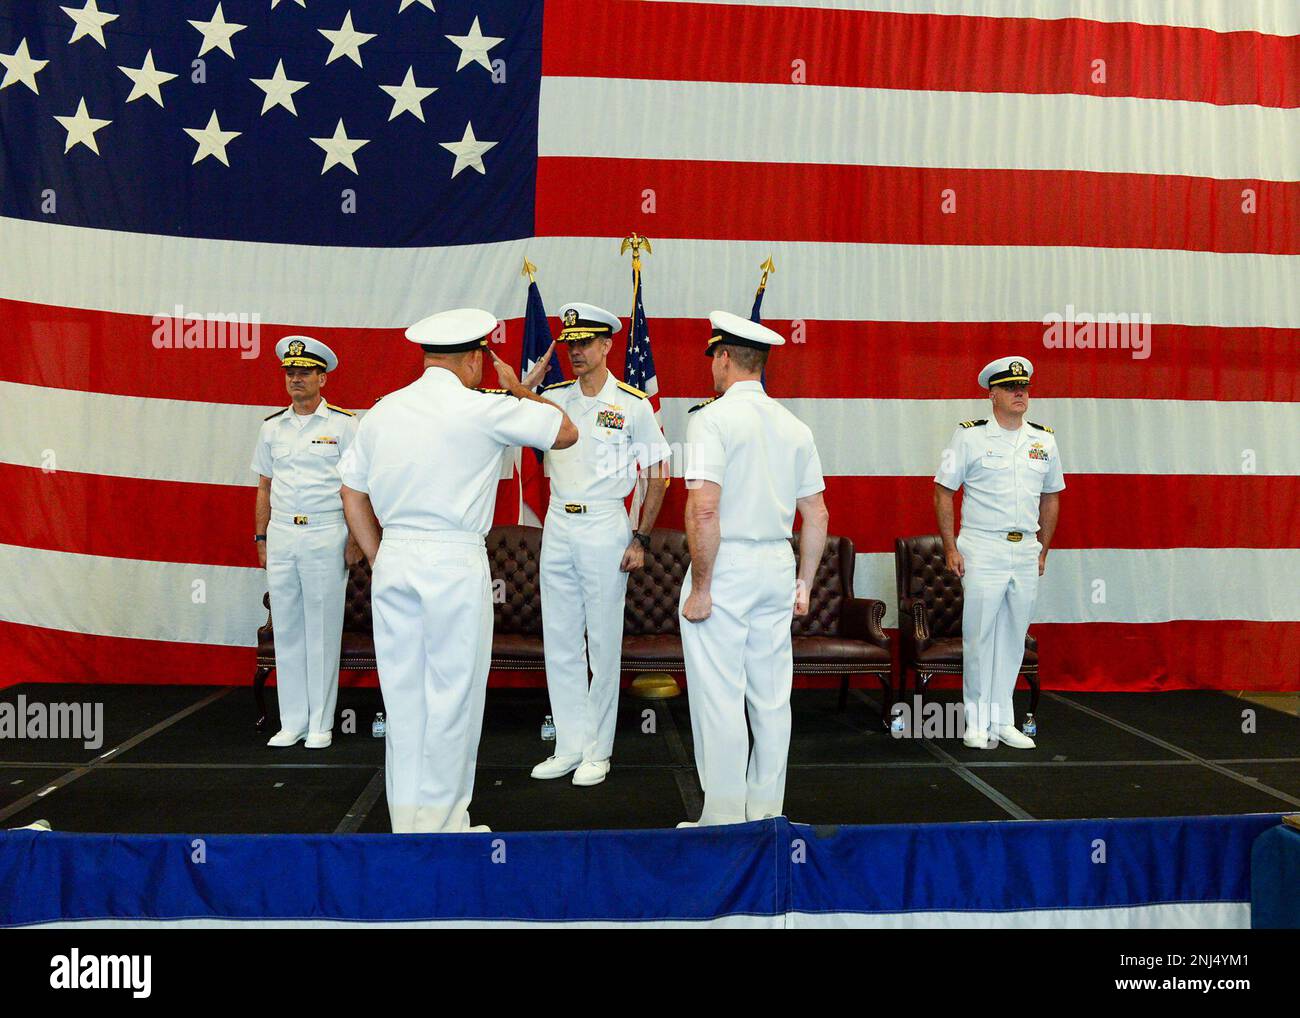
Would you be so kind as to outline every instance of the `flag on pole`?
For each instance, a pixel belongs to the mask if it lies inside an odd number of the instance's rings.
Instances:
[[[633,310],[627,343],[624,371],[624,382],[647,393],[657,419],[660,411],[659,390],[642,296],[640,251],[644,247],[647,254],[652,253],[649,240],[634,233],[623,241],[620,254],[632,249]],[[644,497],[646,483],[644,478],[639,478],[633,493],[629,512],[634,522],[639,518],[640,507]]]
[[[526,450],[516,449],[516,469],[520,490],[519,521],[522,525],[540,526],[549,500],[549,485],[543,470],[543,451],[534,449]],[[536,267],[525,258],[523,272],[529,281],[520,366],[521,378],[544,356],[552,341],[548,319],[535,277]],[[558,358],[553,355],[541,382],[543,386],[565,380]]]
[[[755,296],[751,314],[751,321],[761,324],[761,307],[769,274],[775,271],[774,263],[770,254],[768,259],[761,265],[762,275]],[[761,384],[766,387],[765,367],[761,374]]]

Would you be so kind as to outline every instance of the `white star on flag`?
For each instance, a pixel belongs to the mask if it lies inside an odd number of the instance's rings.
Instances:
[[[73,43],[84,37],[94,38],[103,48],[107,48],[102,28],[110,22],[117,19],[119,15],[98,11],[97,0],[87,0],[86,6],[80,9],[65,7],[60,8],[76,23],[69,44]]]
[[[271,5],[273,10],[277,8],[279,4],[283,0],[271,0]],[[294,0],[299,6],[305,8],[306,6],[306,0]]]
[[[468,35],[462,36],[445,35],[447,38],[461,49],[456,70],[458,71],[471,62],[478,63],[490,72],[492,68],[488,55],[489,50],[504,40],[504,37],[487,37],[482,34],[478,17],[476,15]]]
[[[399,9],[399,13],[403,12],[410,6],[415,3],[419,3],[426,7],[431,11],[436,11],[432,0],[401,0],[401,5]]]
[[[252,83],[264,92],[265,96],[261,112],[263,115],[276,106],[282,106],[295,116],[297,115],[293,99],[294,93],[307,86],[310,82],[288,79],[284,71],[282,58],[278,63],[273,76],[269,79],[249,79]]]
[[[36,82],[36,74],[48,64],[49,60],[35,60],[30,57],[27,41],[24,37],[19,43],[13,54],[0,54],[0,63],[5,69],[4,81],[0,81],[0,91],[17,82],[21,82],[39,96],[39,89]]]
[[[87,110],[85,97],[80,100],[76,113],[72,116],[57,116],[53,117],[67,132],[65,154],[78,144],[83,144],[97,155],[100,155],[95,136],[96,132],[112,123],[112,121],[90,117]]]
[[[132,91],[126,99],[128,103],[145,96],[152,98],[160,107],[164,106],[160,89],[161,85],[176,78],[176,74],[160,71],[154,65],[151,49],[146,54],[143,65],[138,69],[120,65],[118,69],[131,79],[133,83]]]
[[[203,42],[198,55],[202,56],[214,48],[220,48],[234,59],[235,55],[231,43],[233,35],[245,29],[247,25],[226,22],[224,16],[221,3],[218,3],[212,19],[206,22],[188,19],[189,23],[203,35]]]
[[[455,163],[451,176],[454,177],[465,168],[472,168],[484,175],[486,171],[481,156],[498,142],[479,141],[473,134],[472,123],[468,122],[461,142],[439,143],[442,147],[453,153],[456,157]]]
[[[354,153],[370,141],[359,139],[349,139],[346,133],[343,121],[340,117],[333,136],[329,138],[315,138],[309,139],[325,151],[326,155],[321,173],[322,175],[335,165],[343,165],[354,173],[359,174],[353,157]]]
[[[184,128],[185,132],[199,144],[193,160],[194,165],[209,156],[215,157],[226,166],[230,166],[225,150],[230,141],[239,136],[243,132],[222,131],[217,114],[214,110],[207,125],[201,129]]]
[[[347,56],[360,67],[362,62],[359,50],[361,45],[375,38],[375,34],[359,32],[353,27],[351,11],[348,11],[340,28],[336,30],[317,29],[317,30],[331,42],[331,51],[326,60],[327,65],[342,56]]]
[[[422,101],[438,90],[436,87],[420,87],[414,82],[413,67],[408,67],[404,81],[399,85],[383,85],[379,87],[394,99],[394,105],[389,118],[390,122],[404,112],[409,112],[424,123],[425,119],[421,105]]]

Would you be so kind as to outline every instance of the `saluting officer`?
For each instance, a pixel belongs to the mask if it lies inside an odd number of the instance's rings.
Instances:
[[[819,455],[810,429],[764,391],[760,378],[771,349],[785,342],[774,330],[721,310],[710,315],[712,333],[707,348],[717,398],[692,408],[687,435],[685,478],[689,488],[684,518],[692,563],[681,590],[682,633],[696,762],[705,800],[698,826],[745,822],[782,814],[791,723],[792,616],[807,614],[811,588],[825,545],[829,520]],[[802,520],[798,580],[790,541],[796,508]]]
[[[616,315],[587,303],[569,303],[559,309],[563,326],[559,339],[567,346],[574,378],[544,389],[576,424],[580,437],[575,447],[547,452],[544,463],[550,478],[551,500],[545,520],[540,561],[543,637],[547,682],[556,732],[555,754],[532,769],[533,778],[553,780],[574,771],[573,785],[599,785],[609,772],[616,722],[627,575],[644,564],[644,554],[668,484],[668,448],[647,394],[617,379],[606,367],[606,359],[621,324]],[[637,482],[639,470],[650,477],[637,526],[631,523],[624,501]]]
[[[364,418],[342,466],[344,507],[351,527],[373,567],[372,604],[377,664],[388,721],[386,741],[386,788],[393,832],[456,832],[472,830],[469,815],[491,653],[493,614],[490,576],[484,541],[491,524],[503,451],[515,446],[568,448],[577,440],[577,429],[556,405],[530,391],[500,359],[492,356],[504,392],[479,392],[487,337],[496,327],[496,316],[478,309],[459,309],[434,315],[407,329],[406,338],[424,350],[424,372],[417,381],[383,398]]]
[[[1034,367],[1026,357],[1004,357],[984,366],[977,383],[988,391],[993,417],[962,422],[954,431],[935,478],[935,508],[948,568],[963,579],[963,688],[966,747],[993,748],[1000,741],[1016,749],[1035,749],[1035,742],[1015,727],[1012,696],[1025,650],[1025,641],[1059,512],[1059,493],[1065,486],[1056,440],[1052,428],[1024,420],[1029,406],[1028,390]],[[954,541],[954,493],[965,487],[960,533]]]
[[[354,413],[323,401],[321,394],[329,373],[337,367],[337,357],[326,344],[306,335],[281,338],[276,347],[292,404],[264,419],[254,452],[252,469],[260,475],[255,512],[255,533],[260,563],[266,568],[274,626],[280,731],[267,742],[270,747],[289,747],[302,740],[310,750],[331,745],[338,683],[338,673],[348,566],[360,560],[360,548],[350,539],[341,506],[339,462],[357,432]]]

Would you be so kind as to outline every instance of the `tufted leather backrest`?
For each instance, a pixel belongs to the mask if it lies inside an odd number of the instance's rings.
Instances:
[[[947,568],[942,542],[939,534],[896,539],[896,581],[901,617],[906,615],[905,604],[916,599],[926,606],[931,638],[957,637],[961,635],[963,592],[961,580]]]
[[[511,525],[492,528],[485,540],[493,586],[494,614],[494,631],[499,633],[540,636],[542,631],[539,567],[542,529],[536,527]]]
[[[542,635],[539,566],[542,531],[537,527],[497,526],[488,533],[486,548],[493,583],[494,629],[499,634]],[[679,635],[678,606],[680,590],[690,562],[686,536],[683,531],[655,529],[644,567],[630,576],[625,607],[625,635]],[[815,578],[808,615],[794,620],[791,631],[797,636],[833,636],[839,632],[840,615],[846,597],[851,597],[855,557],[853,543],[847,538],[830,536]],[[344,630],[369,634],[373,630],[370,603],[371,568],[365,560],[351,568],[346,596]],[[799,537],[796,533],[793,543],[797,561]]]

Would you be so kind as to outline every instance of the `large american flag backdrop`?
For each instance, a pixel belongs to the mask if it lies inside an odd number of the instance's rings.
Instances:
[[[518,364],[529,257],[551,310],[575,298],[631,313],[630,265],[618,241],[634,231],[652,238],[644,289],[666,434],[680,443],[688,405],[711,394],[703,348],[713,307],[747,312],[764,259],[774,256],[763,319],[795,339],[772,359],[767,386],[814,429],[826,472],[833,530],[858,546],[857,592],[893,601],[892,540],[933,530],[930,477],[955,422],[988,414],[974,375],[992,357],[1019,352],[1037,364],[1031,418],[1056,428],[1070,484],[1037,613],[1048,684],[1092,688],[1295,688],[1300,638],[1300,6],[1290,0],[807,0],[803,4],[491,0],[0,0],[0,680],[205,682],[248,678],[265,583],[253,552],[250,453],[261,417],[288,402],[271,347],[282,334],[308,330],[341,355],[326,396],[362,410],[420,369],[401,328],[438,308],[481,304],[506,321],[501,356]],[[1044,340],[1052,315],[1148,315],[1143,349],[1056,347]],[[202,315],[257,315],[260,345],[230,350]],[[684,490],[673,484],[663,521],[679,527]]]

